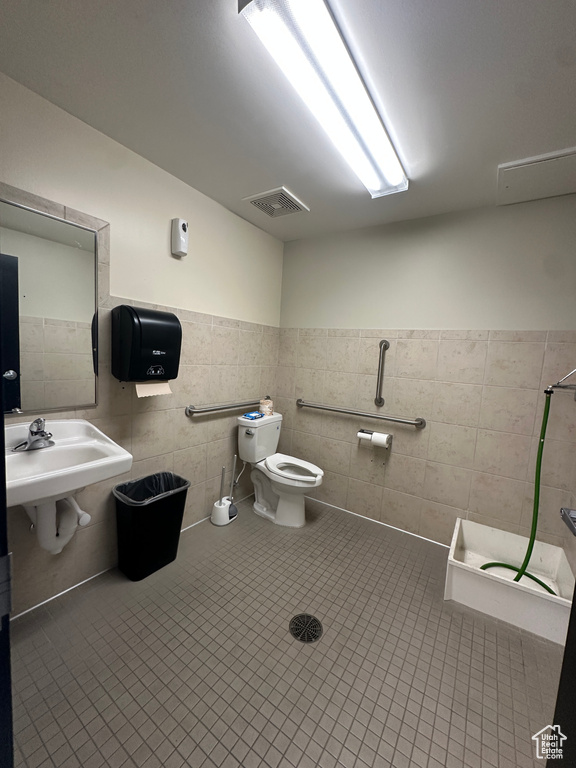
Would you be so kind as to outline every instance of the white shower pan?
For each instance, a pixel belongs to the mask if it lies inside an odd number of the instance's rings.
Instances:
[[[452,600],[560,644],[565,644],[575,580],[564,551],[559,547],[536,541],[528,570],[555,591],[557,596],[552,595],[535,582],[525,577],[514,583],[515,571],[503,568],[479,569],[482,564],[495,561],[519,566],[524,559],[529,538],[458,518],[449,551],[444,600]]]

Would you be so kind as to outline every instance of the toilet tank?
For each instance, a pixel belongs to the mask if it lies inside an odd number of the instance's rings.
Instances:
[[[282,415],[277,412],[272,415],[253,420],[243,417],[238,417],[238,456],[244,461],[251,463],[256,463],[276,453],[280,434]]]

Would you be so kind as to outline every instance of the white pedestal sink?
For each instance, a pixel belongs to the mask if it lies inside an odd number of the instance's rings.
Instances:
[[[77,491],[88,485],[122,474],[130,470],[132,463],[132,455],[87,421],[79,419],[55,420],[46,423],[46,429],[52,432],[55,445],[37,450],[13,452],[13,448],[27,438],[28,424],[9,425],[5,428],[6,458],[6,486],[7,506],[23,505],[35,525],[40,545],[54,554],[58,553],[72,537],[78,525],[89,523],[89,516],[79,508],[72,496]],[[66,503],[57,507],[57,503],[65,499]]]

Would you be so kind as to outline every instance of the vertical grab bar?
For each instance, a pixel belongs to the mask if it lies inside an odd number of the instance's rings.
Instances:
[[[384,372],[384,366],[385,352],[390,348],[390,344],[386,339],[382,339],[379,344],[379,360],[377,376],[376,395],[374,402],[376,406],[381,407],[384,405],[385,401],[382,396],[382,392]]]

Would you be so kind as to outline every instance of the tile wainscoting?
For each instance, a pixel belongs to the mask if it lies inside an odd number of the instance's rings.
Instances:
[[[285,414],[280,450],[316,463],[326,472],[324,484],[312,494],[316,499],[448,545],[457,516],[528,536],[533,506],[534,472],[544,401],[543,389],[576,367],[576,332],[325,329],[281,329],[276,407]],[[538,539],[564,547],[574,568],[576,560],[573,538],[559,516],[560,507],[572,504],[576,463],[576,404],[570,392],[556,392],[553,397],[544,455]],[[297,399],[410,418],[421,417],[428,423],[424,430],[378,421],[296,407]],[[355,435],[360,428],[393,433],[393,444],[390,451],[361,444]],[[374,405],[379,344],[381,338],[388,338],[383,391],[385,405],[379,410]]]
[[[94,401],[94,375],[93,370],[91,328],[89,323],[66,321],[49,318],[20,316],[20,349],[22,388],[22,407],[28,411],[48,408],[53,409],[72,404],[83,405]]]
[[[131,478],[170,469],[190,480],[184,523],[186,527],[208,516],[218,491],[221,466],[230,467],[236,444],[235,413],[186,418],[184,406],[255,399],[269,392],[284,420],[279,450],[318,464],[325,472],[324,484],[313,494],[316,500],[448,544],[457,516],[527,535],[532,513],[534,468],[544,396],[541,390],[573,368],[576,357],[576,332],[280,329],[165,307],[156,308],[176,312],[183,325],[183,345],[180,374],[169,396],[137,399],[132,385],[121,384],[110,375],[110,308],[131,301],[110,296],[103,287],[100,298],[100,355],[99,402],[96,408],[60,412],[59,416],[87,418],[135,456]],[[53,557],[39,548],[22,508],[9,509],[9,531],[14,573],[14,616],[117,563],[113,486],[128,476],[93,485],[78,494],[79,503],[93,516],[90,526],[79,531],[61,554]],[[554,394],[544,457],[539,539],[564,547],[574,568],[576,547],[559,514],[560,507],[574,505],[576,450],[576,404],[569,392]],[[424,430],[355,417],[297,408],[296,398],[374,412],[379,339],[387,338],[391,345],[386,355],[383,394],[386,402],[381,412],[408,418],[423,417],[428,423]],[[391,452],[359,444],[356,433],[361,428],[392,432],[394,437]],[[103,249],[99,284],[108,285],[107,250]],[[249,477],[245,471],[237,499],[252,493]]]
[[[186,417],[185,406],[257,399],[275,391],[279,343],[279,329],[271,327],[114,297],[109,294],[109,246],[101,239],[99,253],[99,354],[98,405],[91,408],[66,410],[43,414],[48,418],[85,418],[133,454],[134,461],[131,473],[90,486],[77,494],[78,504],[92,515],[91,524],[80,529],[60,554],[52,555],[40,548],[27,515],[20,506],[8,509],[8,529],[13,571],[13,617],[117,564],[115,508],[111,490],[117,483],[164,470],[173,471],[191,481],[188,493],[183,525],[187,527],[207,517],[218,494],[222,466],[229,468],[226,481],[230,482],[233,455],[236,451],[236,413]],[[110,340],[111,308],[124,303],[175,312],[182,323],[183,339],[179,376],[171,383],[172,395],[138,398],[133,384],[122,384],[110,374]],[[235,496],[240,499],[252,492],[249,473],[245,472]],[[31,415],[6,418],[7,423],[30,422]]]

